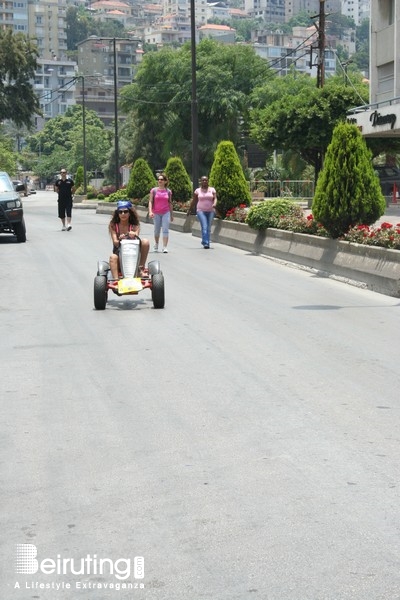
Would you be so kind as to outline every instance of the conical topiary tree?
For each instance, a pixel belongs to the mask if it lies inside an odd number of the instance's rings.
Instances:
[[[156,184],[156,179],[148,163],[142,158],[138,158],[135,162],[131,171],[128,183],[125,190],[128,198],[135,199],[141,199],[147,195]]]
[[[331,142],[327,149],[323,168],[319,175],[312,205],[312,211],[314,216],[327,230],[332,237],[336,238],[344,234],[353,226],[359,224],[372,225],[385,211],[386,205],[381,190],[379,180],[374,171],[371,160],[372,156],[357,126],[347,123],[339,123],[334,129]]]
[[[215,154],[209,178],[209,182],[211,186],[215,187],[217,194],[217,208],[220,215],[223,219],[230,209],[242,204],[249,206],[251,202],[251,196],[248,183],[245,178],[241,164],[233,143],[230,141],[221,141],[218,145]]]
[[[171,188],[173,201],[186,202],[192,198],[192,187],[191,180],[180,157],[172,157],[168,159],[165,172],[168,178],[168,186],[170,190]]]
[[[76,189],[84,185],[84,171],[83,166],[79,166],[75,175],[74,181]]]

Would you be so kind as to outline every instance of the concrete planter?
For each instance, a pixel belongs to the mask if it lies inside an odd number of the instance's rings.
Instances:
[[[212,227],[212,241],[233,246],[246,251],[275,258],[288,263],[293,263],[309,268],[323,276],[333,276],[344,281],[358,285],[377,292],[396,297],[400,297],[400,251],[372,246],[369,246],[276,229],[268,229],[264,231],[254,231],[245,224],[227,221],[215,220]],[[192,234],[201,238],[200,225],[196,222],[193,226]]]

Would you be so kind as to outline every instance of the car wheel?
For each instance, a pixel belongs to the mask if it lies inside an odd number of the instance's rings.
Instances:
[[[94,305],[96,310],[104,310],[106,307],[108,293],[107,286],[107,280],[105,276],[96,276],[94,280]]]
[[[17,240],[17,242],[21,243],[26,242],[26,229],[24,219],[19,223],[16,223],[13,227]]]
[[[161,272],[153,275],[152,278],[152,297],[153,305],[155,309],[160,309],[164,308],[165,302],[165,294],[164,277]]]

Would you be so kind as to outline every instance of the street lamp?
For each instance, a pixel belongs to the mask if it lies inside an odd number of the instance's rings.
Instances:
[[[84,196],[87,192],[87,160],[86,137],[86,116],[85,93],[85,79],[83,75],[79,75],[75,77],[75,78],[68,82],[68,85],[81,79],[82,85],[82,125],[83,147],[83,186]]]
[[[85,196],[87,192],[87,166],[86,143],[86,117],[85,94],[85,82],[84,77],[85,76],[81,75],[76,78],[81,79],[82,85],[82,116],[83,138],[83,180],[84,178],[83,190]]]
[[[117,100],[118,96],[117,81],[117,70],[116,47],[116,39],[114,36],[113,41],[113,51],[114,73],[114,134],[115,138],[114,142],[115,146],[115,176],[116,192],[119,188],[120,181],[119,172],[119,152],[118,129],[118,111]]]
[[[199,177],[198,172],[198,115],[197,92],[196,67],[196,38],[195,15],[195,0],[190,0],[191,20],[191,69],[192,85],[191,114],[192,140],[192,169],[193,191],[198,187],[198,181]]]
[[[114,91],[114,143],[115,165],[115,182],[116,192],[120,186],[119,159],[119,145],[118,122],[118,108],[117,104],[118,96],[118,91],[117,64],[116,41],[116,37],[110,38],[104,37],[100,37],[99,40],[104,41],[108,41],[112,42],[113,48],[113,63],[114,71],[113,75]]]

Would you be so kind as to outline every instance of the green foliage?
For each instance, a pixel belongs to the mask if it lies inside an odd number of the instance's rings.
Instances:
[[[314,83],[309,79],[308,83],[304,77],[283,77],[281,81],[268,82],[265,86],[254,93],[253,98],[256,107],[251,114],[251,137],[270,152],[279,147],[285,151],[290,150],[299,154],[304,161],[315,166],[317,164],[320,153],[324,153],[332,138],[333,129],[338,122],[345,120],[349,109],[368,101],[368,86],[360,81],[352,86],[345,86],[341,77],[332,77],[323,88],[316,88]]]
[[[87,199],[93,199],[97,198],[97,194],[96,191],[88,191],[87,194]]]
[[[36,174],[49,180],[63,165],[73,174],[83,163],[83,122],[82,107],[77,104],[68,109],[64,115],[60,115],[46,122],[45,126],[41,131],[27,139],[29,150],[39,156],[37,163],[34,168]],[[86,163],[88,172],[101,170],[106,161],[111,144],[109,133],[105,129],[104,125],[95,112],[87,109],[85,113],[86,133]]]
[[[245,178],[241,164],[233,143],[229,141],[221,141],[218,145],[211,170],[209,180],[211,186],[215,187],[217,194],[217,209],[220,216],[224,218],[229,210],[241,204],[250,205],[251,201],[251,196],[248,184]]]
[[[344,234],[352,227],[358,224],[371,225],[385,213],[385,200],[381,191],[379,180],[374,171],[371,160],[371,155],[360,132],[356,126],[348,123],[340,123],[336,127],[325,157],[324,166],[319,176],[312,206],[313,216],[322,223],[332,237],[336,238]]]
[[[0,170],[5,171],[12,176],[14,175],[17,169],[17,155],[13,152],[11,148],[11,143],[9,139],[0,139]]]
[[[31,83],[34,79],[37,66],[38,49],[33,40],[21,33],[13,33],[12,29],[0,29],[0,122],[6,119],[10,119],[18,125],[25,125],[30,127],[32,123],[32,117],[36,114],[41,114],[38,97],[35,92]]]
[[[81,166],[79,166],[76,172],[75,178],[74,180],[76,188],[77,188],[83,185],[84,183],[84,174],[83,167]]]
[[[129,198],[138,199],[136,198],[142,199],[147,193],[148,195],[150,189],[156,185],[155,177],[148,163],[142,158],[138,158],[135,162],[131,171],[129,181],[126,188],[126,192]]]
[[[109,202],[116,202],[122,200],[129,200],[126,189],[121,189],[109,195],[106,199]]]
[[[252,229],[263,230],[269,227],[279,228],[279,225],[282,218],[286,218],[293,217],[300,218],[304,215],[301,206],[293,201],[280,199],[281,200],[269,200],[254,204],[250,208],[246,218],[246,222]]]
[[[97,199],[100,200],[104,200],[106,196],[104,195],[106,194],[100,193],[97,195]]]
[[[168,186],[171,190],[173,199],[177,201],[185,202],[191,198],[192,198],[192,183],[180,157],[176,157],[169,158],[165,169],[165,173],[168,178]]]
[[[122,23],[113,19],[108,19],[104,21],[95,20],[92,14],[82,6],[77,7],[73,6],[69,6],[66,13],[67,33],[67,50],[74,51],[78,42],[80,42],[93,35],[109,38],[118,37],[126,37]]]
[[[180,156],[189,173],[192,163],[192,150],[191,111],[192,107],[191,72],[191,48],[189,43],[175,50],[165,47],[156,52],[147,52],[139,66],[134,82],[121,90],[120,108],[128,117],[122,131],[123,139],[121,143],[127,161],[137,156],[145,158],[154,170],[165,163],[170,156]],[[199,171],[208,172],[211,166],[215,149],[219,141],[230,138],[236,145],[240,143],[240,121],[247,122],[251,106],[250,95],[255,86],[260,85],[271,70],[264,60],[257,56],[252,47],[245,45],[224,45],[211,40],[202,40],[196,47],[198,113],[198,134]]]

